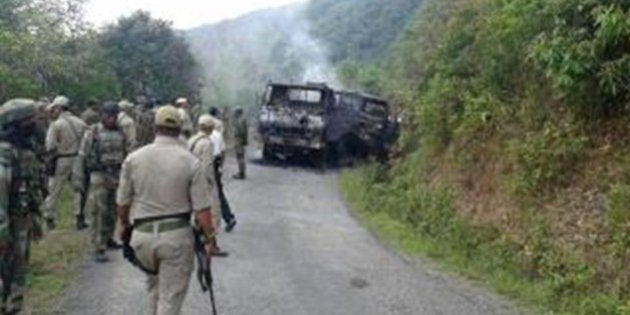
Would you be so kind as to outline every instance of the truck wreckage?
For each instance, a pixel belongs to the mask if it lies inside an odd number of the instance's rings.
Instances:
[[[263,145],[263,158],[267,160],[297,156],[304,156],[324,164],[336,164],[343,156],[365,158],[371,155],[382,161],[386,159],[390,148],[398,133],[398,122],[391,114],[388,102],[375,96],[351,91],[336,91],[322,83],[308,83],[303,85],[276,83],[268,83],[259,114],[258,129]]]

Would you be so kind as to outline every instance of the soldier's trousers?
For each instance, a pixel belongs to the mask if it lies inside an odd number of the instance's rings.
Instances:
[[[57,209],[61,193],[65,183],[70,180],[75,159],[74,157],[66,157],[57,159],[57,162],[54,176],[49,177],[48,187],[49,195],[45,198],[43,209],[45,219],[55,219],[56,217]],[[81,198],[80,193],[75,193],[73,197],[73,211],[75,215],[79,215],[80,211]]]
[[[0,306],[4,312],[0,311],[1,314],[16,314],[22,311],[24,295],[26,284],[26,277],[31,238],[32,224],[30,217],[11,217],[14,243],[13,244],[15,250],[13,257],[13,280],[11,284],[11,292],[5,304],[0,298]]]
[[[244,146],[237,145],[235,148],[235,153],[238,166],[238,175],[245,176],[246,174],[246,163],[245,159],[246,151]]]
[[[179,314],[187,292],[194,265],[193,238],[191,229],[186,227],[164,232],[158,232],[157,226],[152,234],[136,230],[133,233],[131,243],[140,262],[149,269],[154,270],[159,266],[159,271],[157,275],[149,275],[147,281],[148,308],[146,314],[151,315],[175,315]],[[159,222],[149,224],[161,224]]]
[[[92,243],[96,251],[107,250],[107,241],[113,237],[116,224],[117,210],[115,201],[116,187],[114,183],[106,183],[105,178],[97,173],[90,174],[90,186],[88,198],[86,204],[86,208],[91,217],[92,222],[91,226],[92,236]]]

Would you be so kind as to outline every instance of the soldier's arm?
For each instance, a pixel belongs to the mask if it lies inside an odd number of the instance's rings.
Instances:
[[[12,170],[11,165],[11,161],[3,157],[0,157],[0,232],[0,250],[4,250],[3,246],[7,244],[11,239],[10,230],[9,203]]]
[[[137,147],[137,133],[136,126],[135,122],[129,125],[128,142],[129,148],[128,152],[130,152]]]
[[[93,133],[91,129],[85,132],[80,145],[78,153],[73,166],[73,170],[72,174],[73,184],[76,189],[83,190],[88,188],[83,186],[85,174],[86,161],[91,153],[93,148]]]
[[[202,233],[205,237],[206,241],[210,241],[213,236],[214,238],[215,231],[213,225],[211,209],[212,200],[211,197],[209,184],[203,172],[203,168],[200,163],[196,161],[193,168],[193,176],[190,187],[190,195],[191,205],[194,212],[196,221]]]
[[[127,159],[123,162],[121,170],[119,183],[116,197],[116,201],[118,208],[118,218],[121,225],[123,229],[130,226],[130,209],[132,204],[134,191],[133,186],[131,164],[130,160]]]
[[[47,152],[50,152],[56,149],[58,144],[59,132],[59,128],[58,128],[56,123],[54,122],[52,123],[51,123],[48,129],[45,142],[45,148]]]

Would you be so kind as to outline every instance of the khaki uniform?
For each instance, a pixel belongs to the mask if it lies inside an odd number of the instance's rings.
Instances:
[[[237,161],[240,176],[245,176],[246,171],[245,154],[246,147],[248,143],[248,127],[247,122],[245,118],[241,116],[234,123],[234,137],[235,153]]]
[[[194,127],[193,126],[193,122],[191,116],[187,110],[183,108],[180,108],[178,109],[182,119],[182,133],[187,136],[185,137],[189,137],[192,135]]]
[[[214,166],[214,149],[208,134],[199,131],[195,136],[188,140],[188,149],[198,158],[202,165],[206,179],[211,189],[210,193],[213,201],[212,206],[214,226],[215,230],[220,229],[221,218],[219,197],[216,181],[216,176]]]
[[[93,125],[99,123],[101,120],[99,112],[96,111],[90,107],[89,107],[81,114],[80,118],[88,125]]]
[[[210,189],[203,167],[196,157],[192,154],[175,138],[157,136],[153,144],[148,145],[130,154],[123,163],[117,195],[117,204],[122,205],[131,205],[130,214],[134,222],[139,219],[197,211],[210,208],[212,204]],[[132,235],[131,246],[135,249],[138,260],[146,267],[155,271],[159,265],[158,275],[148,275],[148,288],[149,306],[147,314],[158,314],[162,315],[179,314],[187,291],[193,266],[193,237],[188,221],[182,226],[172,227],[178,219],[168,219],[137,226]]]
[[[92,232],[92,243],[96,252],[107,250],[107,241],[111,239],[115,229],[117,212],[115,198],[122,163],[127,153],[127,143],[125,134],[119,129],[107,129],[100,123],[93,126],[86,132],[80,147],[73,174],[74,185],[82,185],[85,175],[89,174],[89,188],[86,209],[92,218],[91,228]]]
[[[128,152],[133,151],[137,146],[137,138],[135,121],[133,119],[128,113],[124,112],[120,112],[118,118],[118,124],[119,126],[125,134],[127,138],[128,148]]]
[[[54,175],[49,178],[48,186],[49,194],[44,203],[43,209],[45,218],[50,219],[55,219],[57,206],[64,183],[69,180],[73,169],[73,165],[82,139],[87,126],[82,120],[68,112],[64,111],[60,115],[49,127],[46,137],[46,151],[56,151],[57,160]],[[74,215],[80,214],[81,195],[77,193],[74,197]]]

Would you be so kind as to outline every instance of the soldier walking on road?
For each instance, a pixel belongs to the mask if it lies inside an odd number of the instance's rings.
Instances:
[[[107,262],[108,258],[105,253],[106,249],[118,248],[118,244],[112,240],[116,222],[116,202],[115,197],[122,163],[126,157],[128,148],[126,135],[117,124],[119,109],[115,102],[106,102],[102,107],[102,122],[90,127],[83,137],[73,172],[73,182],[76,188],[88,193],[86,208],[91,215],[92,223],[92,243],[94,247],[94,257],[96,262]],[[89,183],[88,187],[84,186],[85,182]]]
[[[39,163],[33,148],[34,133],[36,126],[36,110],[34,101],[25,99],[14,99],[4,104],[0,109],[0,219],[0,259],[2,283],[2,297],[0,307],[0,314],[18,314],[22,309],[24,294],[29,251],[31,241],[41,238],[41,228],[38,220],[40,215],[38,208],[42,198],[41,193],[44,189],[38,179]]]
[[[208,114],[200,116],[198,120],[198,133],[188,140],[188,149],[199,159],[203,166],[206,178],[211,188],[211,193],[213,202],[212,207],[213,211],[214,225],[215,230],[220,228],[221,219],[220,212],[220,205],[219,196],[216,183],[216,179],[214,165],[214,148],[209,137],[214,128],[215,120]],[[214,251],[213,256],[226,256],[229,254],[223,251],[217,246],[215,237]]]
[[[88,126],[99,123],[101,120],[98,107],[98,102],[94,99],[90,99],[87,104],[87,107],[83,112],[80,117]]]
[[[214,120],[214,128],[210,136],[210,139],[213,145],[215,178],[221,207],[221,215],[226,224],[225,231],[231,232],[237,223],[226,196],[224,192],[222,179],[223,171],[223,167],[225,156],[225,143],[223,135],[223,125],[222,121],[218,119],[219,111],[215,108],[211,108],[210,114]]]
[[[156,101],[148,100],[144,97],[138,97],[138,103],[134,110],[134,116],[136,120],[136,134],[137,146],[138,148],[151,143],[153,141],[155,132],[154,119],[152,109]]]
[[[199,227],[208,260],[211,254],[214,232],[211,209],[212,201],[203,167],[195,156],[182,146],[178,138],[181,132],[182,120],[178,110],[172,106],[163,106],[156,112],[157,137],[153,143],[131,153],[123,163],[117,195],[120,223],[126,231],[131,227],[130,217],[134,221],[130,244],[138,260],[146,269],[156,271],[156,274],[148,274],[148,288],[149,306],[147,314],[155,314],[166,315],[179,314],[187,292],[193,267],[194,254],[193,249],[193,235],[190,228],[191,213]],[[121,235],[121,239],[126,239],[125,235]]]
[[[192,134],[193,130],[193,124],[190,113],[190,106],[186,98],[178,98],[175,103],[175,104],[179,109],[180,114],[182,118],[182,133],[187,140]]]
[[[50,153],[53,157],[49,166],[49,194],[44,202],[43,210],[48,229],[55,229],[56,212],[61,192],[64,185],[69,179],[73,169],[73,165],[79,148],[80,143],[87,126],[81,119],[75,116],[68,111],[69,101],[65,96],[57,96],[49,106],[54,122],[51,123],[46,136],[46,151]],[[80,192],[76,192],[74,198],[74,212],[78,227],[84,225],[84,214],[81,207],[81,196]]]
[[[120,111],[118,118],[118,125],[125,134],[127,138],[128,152],[133,151],[137,146],[137,142],[136,123],[131,115],[134,105],[130,102],[126,100],[121,100],[118,104]]]
[[[234,123],[234,136],[235,154],[238,166],[238,173],[232,177],[235,179],[246,179],[246,163],[245,159],[246,151],[246,147],[248,143],[248,127],[247,122],[243,114],[243,109],[238,108],[235,110]]]

